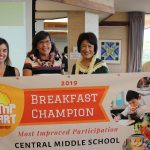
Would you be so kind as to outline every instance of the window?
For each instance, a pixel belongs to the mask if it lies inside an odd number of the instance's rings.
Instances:
[[[142,64],[143,64],[148,61],[150,61],[150,28],[146,29],[145,29],[144,33],[144,37],[143,50]]]
[[[143,50],[142,64],[143,64],[148,61],[150,61],[150,14],[146,14],[145,17],[145,26],[144,35]]]

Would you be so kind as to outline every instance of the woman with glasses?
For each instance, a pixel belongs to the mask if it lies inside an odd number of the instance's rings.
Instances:
[[[23,69],[23,75],[26,76],[38,75],[45,74],[64,74],[64,71],[62,65],[62,61],[61,57],[58,52],[54,43],[53,41],[52,43],[52,39],[49,33],[44,31],[41,31],[37,33],[33,39],[32,45],[32,49],[27,55]]]

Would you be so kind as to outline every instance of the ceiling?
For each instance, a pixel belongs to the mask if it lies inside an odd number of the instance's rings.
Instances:
[[[81,7],[74,6],[60,3],[49,0],[36,0],[36,19],[42,19],[40,20],[47,19],[53,19],[58,18],[67,17],[67,12],[70,11],[81,11],[86,10],[85,8]],[[117,12],[121,12],[138,11],[143,11],[149,13],[150,13],[150,0],[114,0],[115,10]],[[101,20],[109,16],[111,14],[109,13],[101,12],[99,15]],[[90,11],[89,9],[88,11]]]
[[[37,20],[49,19],[53,19],[67,17],[67,12],[72,11],[90,11],[88,12],[92,11],[92,10],[81,7],[79,7],[71,5],[61,3],[52,1],[50,0],[36,0],[36,12],[35,16]],[[109,16],[110,14],[111,13],[100,12],[99,15],[100,13],[99,17],[100,15],[100,20]]]
[[[140,11],[148,13],[150,13],[150,0],[114,0],[115,2],[115,10],[118,12],[123,12],[136,11]]]

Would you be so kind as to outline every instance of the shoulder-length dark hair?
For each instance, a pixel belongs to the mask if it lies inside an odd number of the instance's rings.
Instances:
[[[78,38],[77,43],[78,52],[80,53],[81,47],[82,42],[85,40],[87,40],[90,44],[94,45],[94,56],[97,52],[97,47],[98,49],[97,42],[97,38],[95,34],[91,32],[83,32],[85,33],[81,33]]]
[[[32,43],[32,50],[26,55],[29,56],[32,54],[33,54],[37,57],[39,57],[39,52],[37,48],[38,41],[39,43],[40,41],[45,39],[45,38],[49,37],[49,38],[52,43],[52,39],[49,33],[44,31],[42,31],[38,32],[33,38]]]
[[[0,39],[0,45],[5,44],[7,48],[7,56],[5,62],[6,65],[10,65],[11,63],[9,56],[9,45],[7,41],[5,39],[1,38]]]
[[[55,43],[54,42],[50,42],[52,43],[52,47],[50,53],[54,52],[55,54],[55,59],[57,60],[61,59],[61,56],[57,48],[56,47]]]

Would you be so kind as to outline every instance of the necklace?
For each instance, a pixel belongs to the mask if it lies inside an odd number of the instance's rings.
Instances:
[[[82,57],[81,59],[77,61],[76,66],[75,74],[79,74],[79,71],[83,72],[85,74],[91,74],[93,72],[94,66],[96,59],[96,58],[94,55],[90,63],[89,67],[84,66],[81,62],[82,62]]]
[[[34,63],[38,63],[38,65],[46,67],[60,67],[61,65],[61,60],[59,59],[60,60],[55,60],[51,61],[50,59],[48,60],[42,60],[38,58],[35,56],[33,55],[35,54],[31,54],[30,57],[32,61],[33,59]]]

